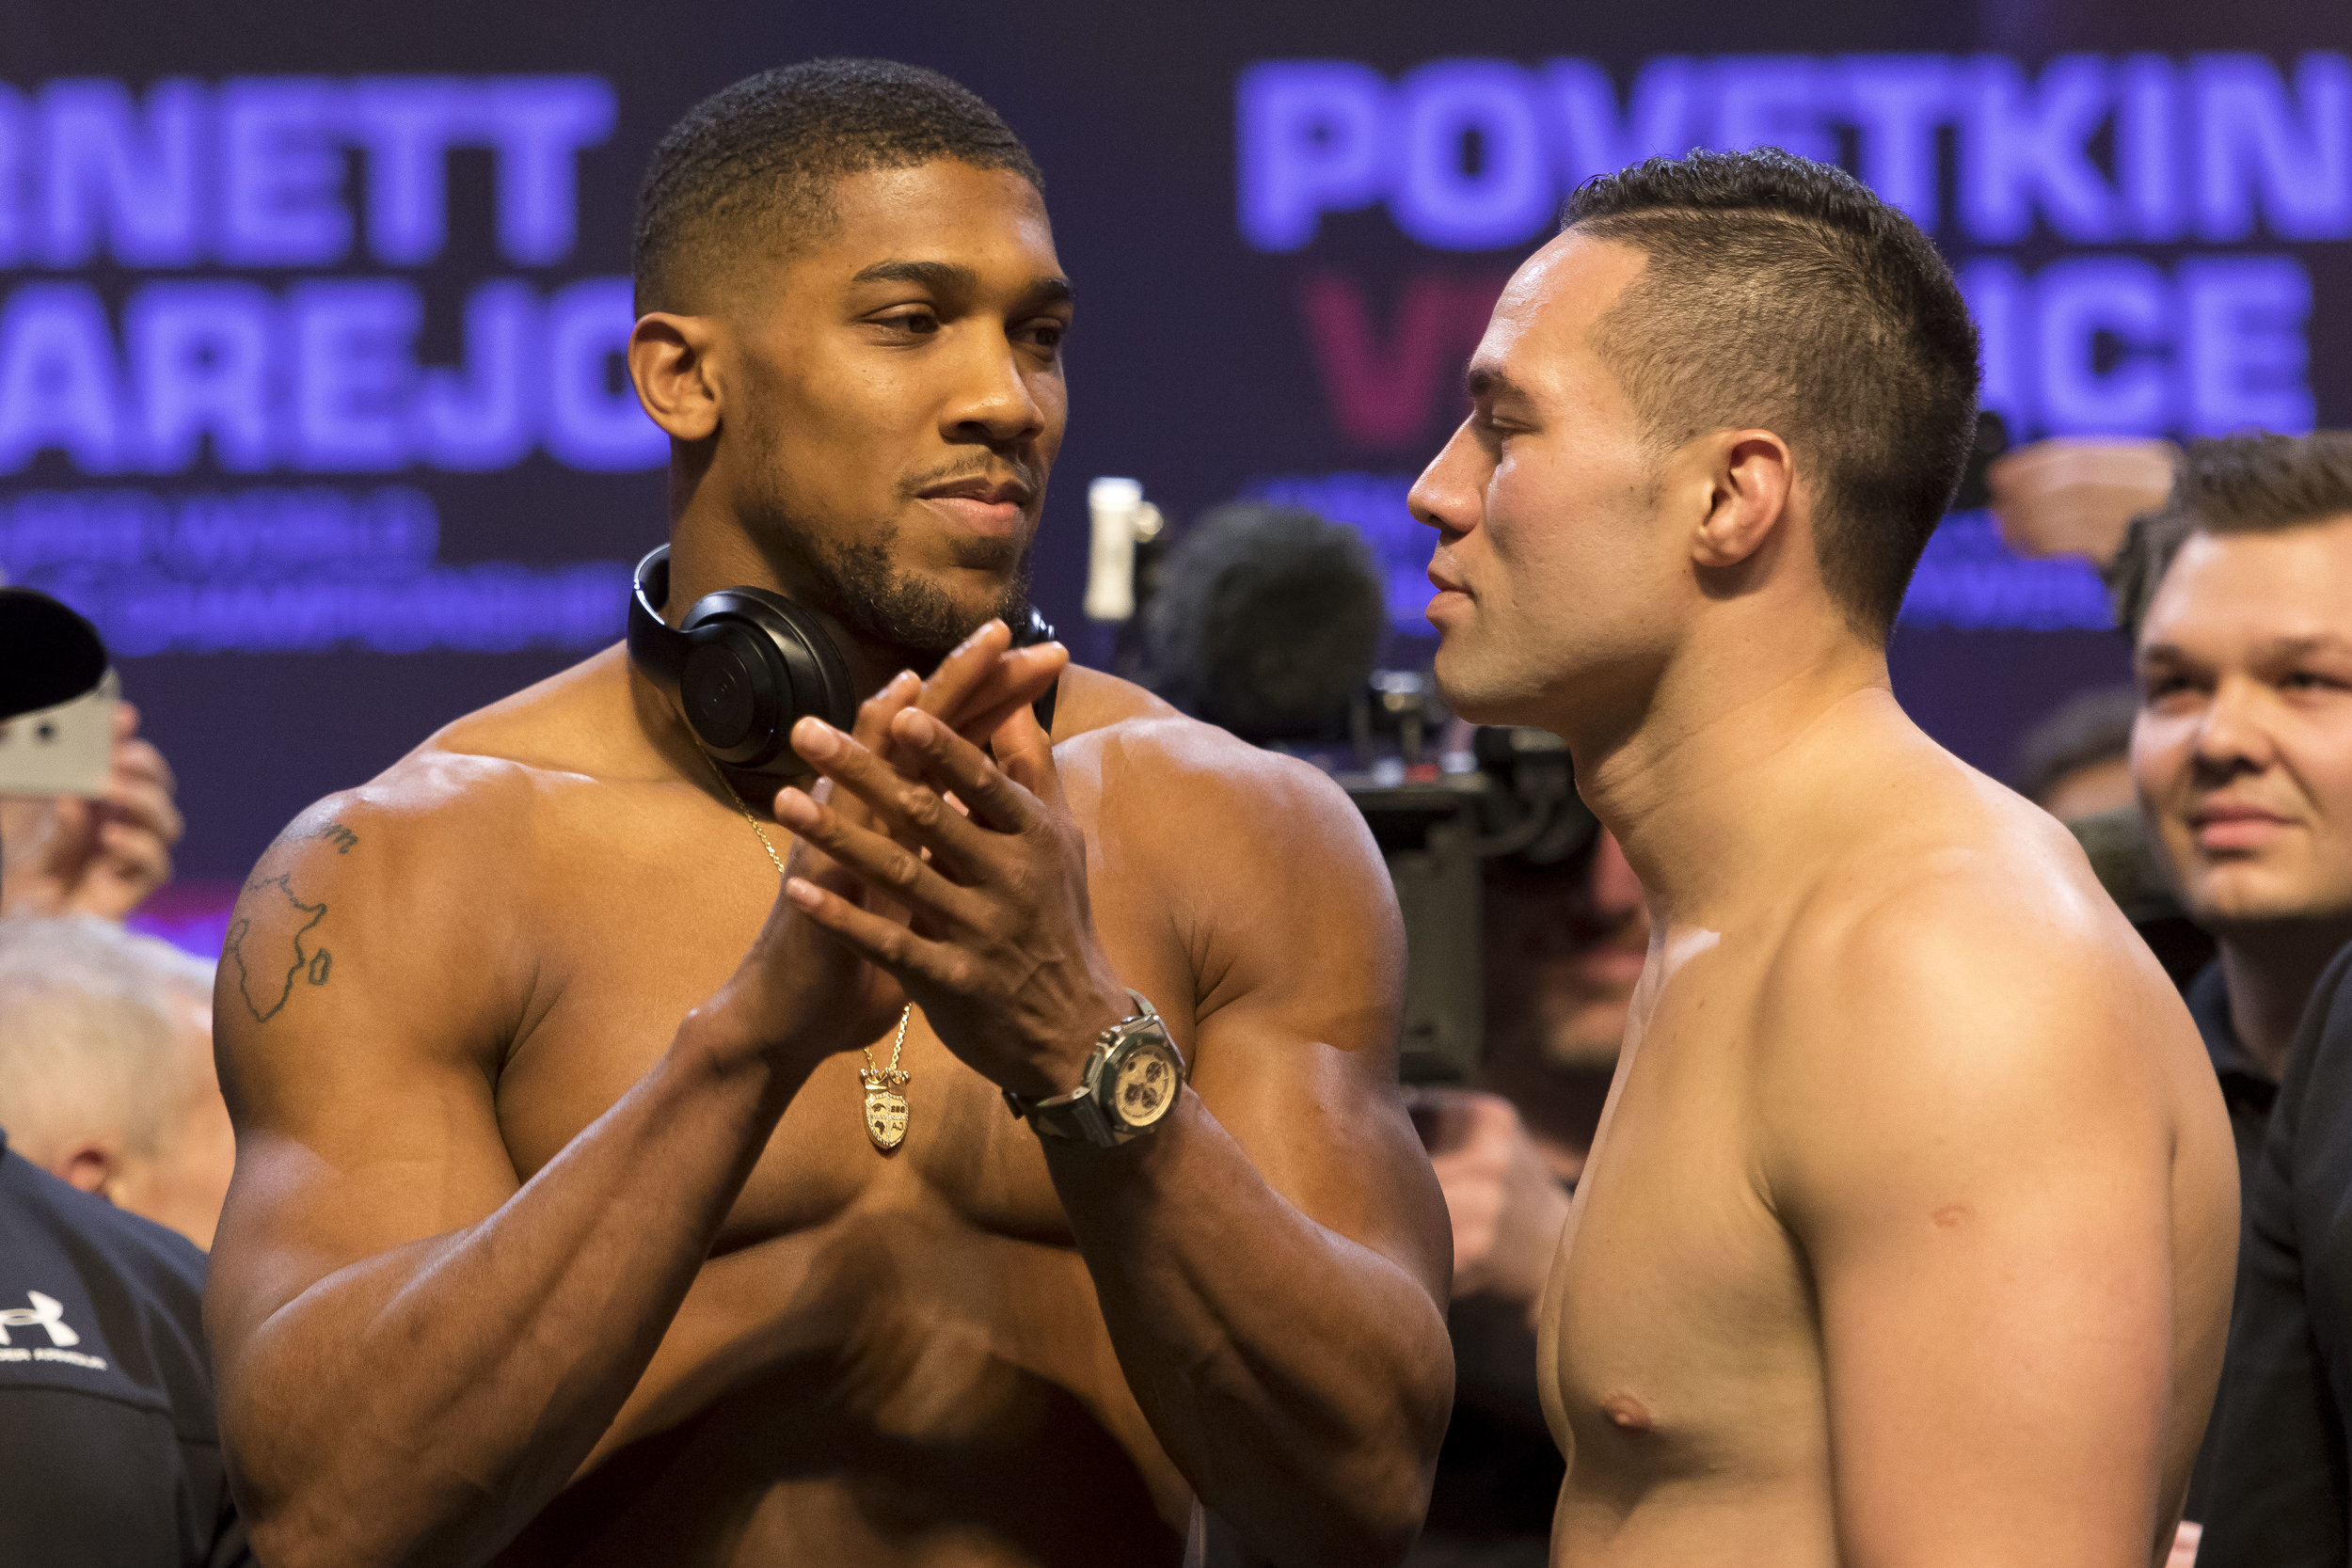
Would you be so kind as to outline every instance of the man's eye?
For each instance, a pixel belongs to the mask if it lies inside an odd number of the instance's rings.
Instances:
[[[879,318],[879,325],[914,335],[931,335],[939,330],[940,323],[936,315],[928,310],[917,310]]]
[[[1032,342],[1043,349],[1056,350],[1061,345],[1068,330],[1067,324],[1049,320],[1034,324],[1027,331],[1027,336]]]
[[[2298,691],[2342,689],[2344,683],[2319,672],[2295,671],[2282,675],[2279,683],[2283,689]]]
[[[2190,684],[2185,677],[2177,675],[2157,675],[2144,678],[2142,683],[2143,702],[2153,705],[2170,696],[2188,690]]]

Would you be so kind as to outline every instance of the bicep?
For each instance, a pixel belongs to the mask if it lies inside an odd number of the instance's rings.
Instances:
[[[2089,1139],[2084,1148],[2021,1161],[2014,1171],[1990,1180],[1935,1180],[1932,1155],[1814,1226],[1806,1239],[1817,1288],[1839,1529],[1850,1560],[1861,1565],[1976,1560],[2085,1564],[2145,1561],[2157,1498],[2171,1390],[2173,1287],[2161,1151]]]
[[[1396,1046],[1406,951],[1394,896],[1377,852],[1343,799],[1340,818],[1292,816],[1293,847],[1286,855],[1234,855],[1247,871],[1218,877],[1209,943],[1220,979],[1196,1033],[1193,1085],[1206,1108],[1239,1143],[1270,1187],[1311,1220],[1388,1258],[1441,1296],[1451,1265],[1450,1234],[1440,1194],[1398,1091]]]
[[[370,867],[300,852],[264,861],[233,913],[215,991],[215,1048],[237,1137],[237,1164],[214,1250],[208,1311],[225,1360],[278,1308],[339,1269],[483,1219],[516,1191],[518,1182],[499,1131],[483,1033],[486,1011],[481,980],[447,963],[395,906],[409,897]]]
[[[2148,1561],[2170,1432],[2175,1340],[2172,1125],[2137,1038],[2095,1002],[2070,1006],[2060,990],[1976,988],[1973,1006],[1899,966],[1819,991],[1838,998],[1838,1016],[1809,1019],[1811,1069],[1777,1085],[1776,1161],[1768,1183],[1809,1268],[1818,1308],[1837,1520],[1847,1560],[1860,1565],[1978,1561],[2119,1564]]]

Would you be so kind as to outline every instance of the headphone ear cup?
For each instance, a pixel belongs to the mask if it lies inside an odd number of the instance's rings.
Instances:
[[[789,732],[781,713],[789,697],[789,684],[766,639],[757,629],[729,618],[706,625],[688,634],[689,647],[680,675],[679,697],[682,711],[705,748],[719,759],[741,766],[755,766],[771,748],[768,743],[781,731]]]
[[[680,705],[697,736],[714,757],[739,768],[789,778],[811,771],[789,749],[788,733],[802,716],[814,716],[844,731],[854,721],[856,704],[847,667],[819,621],[792,601],[756,590],[737,588],[713,593],[696,603],[681,629],[691,643],[680,677]]]

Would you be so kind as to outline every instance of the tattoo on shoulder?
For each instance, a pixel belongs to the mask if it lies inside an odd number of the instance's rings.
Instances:
[[[256,911],[277,916],[278,899],[299,919],[289,934],[276,938],[255,935],[252,915],[240,914],[227,933],[222,956],[237,969],[239,992],[257,1022],[268,1022],[287,1004],[299,978],[313,986],[326,985],[332,969],[332,955],[311,936],[328,912],[326,903],[306,903],[292,893],[289,875],[250,880],[246,889],[247,899],[260,901]]]
[[[323,840],[330,842],[339,855],[345,854],[358,843],[358,835],[340,822],[329,821],[308,835],[314,840]]]

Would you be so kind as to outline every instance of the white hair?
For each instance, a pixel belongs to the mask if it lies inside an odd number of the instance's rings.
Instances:
[[[91,916],[0,919],[0,1126],[29,1153],[49,1151],[58,1140],[96,1132],[119,1135],[127,1152],[151,1157],[164,1145],[193,1086],[176,1041],[183,1008],[193,1001],[209,1010],[214,967],[164,942]]]

